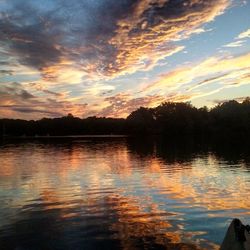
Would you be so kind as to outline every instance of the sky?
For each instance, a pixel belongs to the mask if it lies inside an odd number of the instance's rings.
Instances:
[[[82,118],[91,116],[106,117],[126,117],[133,111],[141,107],[154,107],[166,101],[183,102],[191,102],[195,107],[212,106],[230,99],[241,101],[250,94],[250,0],[71,0],[0,0],[0,118],[37,119],[45,117],[61,117],[69,113]]]

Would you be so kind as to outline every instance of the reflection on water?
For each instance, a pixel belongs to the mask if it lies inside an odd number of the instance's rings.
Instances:
[[[245,222],[249,221],[250,213],[250,201],[248,197],[250,189],[250,166],[249,153],[239,149],[203,149],[198,145],[194,146],[187,144],[163,144],[158,142],[135,140],[125,138],[73,139],[61,141],[5,143],[0,146],[0,249],[190,249],[216,249],[223,238],[227,226],[232,217],[238,217]]]

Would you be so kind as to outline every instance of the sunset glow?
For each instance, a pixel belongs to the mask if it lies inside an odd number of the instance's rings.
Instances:
[[[183,0],[179,1],[171,0],[120,1],[110,0],[83,1],[49,0],[39,1],[25,0],[0,0],[0,118],[39,119],[43,117],[60,117],[70,113],[81,118],[91,116],[126,117],[133,111],[140,107],[154,107],[165,101],[190,101],[196,107],[206,106],[211,107],[222,101],[230,99],[242,100],[250,94],[250,2],[241,0]]]

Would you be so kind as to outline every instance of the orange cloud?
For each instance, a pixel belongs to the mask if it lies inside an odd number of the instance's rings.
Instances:
[[[137,109],[142,106],[153,107],[158,105],[166,99],[163,96],[151,95],[146,96],[142,97],[134,97],[130,94],[126,93],[121,93],[114,96],[108,97],[104,100],[106,104],[107,105],[100,110],[99,110],[98,114],[99,116],[120,117],[126,117],[133,111]]]
[[[57,83],[61,84],[65,83],[70,84],[74,84],[81,83],[83,78],[86,73],[82,70],[80,69],[78,65],[74,64],[76,63],[66,58],[64,60],[62,57],[58,63],[44,67],[41,70],[41,74],[44,81],[52,82],[53,84],[57,84]]]
[[[136,3],[133,12],[117,23],[118,27],[116,31],[116,35],[111,38],[109,43],[116,48],[118,52],[114,61],[107,65],[106,72],[109,75],[116,75],[128,73],[132,73],[136,71],[154,67],[160,60],[180,51],[185,47],[175,45],[173,41],[181,40],[186,38],[193,34],[202,32],[204,30],[200,26],[208,22],[212,21],[215,17],[219,15],[230,5],[230,1],[226,0],[212,1],[189,1],[175,5],[165,1],[159,1],[149,0]],[[176,15],[169,12],[176,10]],[[156,12],[160,10],[162,10],[161,14]],[[155,9],[151,6],[155,5]],[[162,14],[164,10],[166,14]]]
[[[250,60],[250,53],[242,55],[233,57],[233,56],[224,58],[222,57],[211,57],[203,61],[198,64],[180,67],[174,70],[160,76],[158,80],[142,88],[142,92],[149,94],[154,91],[160,95],[175,93],[179,91],[183,96],[187,95],[188,99],[192,99],[198,97],[211,94],[211,92],[218,91],[224,88],[236,87],[245,84],[249,84],[250,66],[249,68]],[[214,87],[214,83],[220,84],[222,86],[215,89],[211,88],[211,90],[206,89],[205,93],[202,89],[203,86]],[[172,100],[175,101],[174,94]]]

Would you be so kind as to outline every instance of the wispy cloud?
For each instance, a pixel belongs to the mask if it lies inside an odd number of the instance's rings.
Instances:
[[[239,34],[237,38],[239,39],[250,38],[250,29],[247,30]]]
[[[159,79],[154,82],[143,87],[141,91],[146,94],[154,92],[160,95],[165,95],[179,91],[184,94],[192,95],[192,98],[207,95],[212,91],[214,91],[215,84],[221,85],[215,91],[230,87],[238,86],[250,83],[250,69],[249,65],[250,61],[250,54],[248,54],[232,57],[212,57],[205,60],[196,65],[192,64],[185,66],[180,67],[167,73],[160,76]],[[205,85],[207,88],[203,89]]]
[[[223,47],[234,48],[238,47],[242,47],[246,41],[247,38],[250,38],[250,29],[247,30],[241,33],[236,37],[233,39],[237,41],[234,41],[223,46]]]
[[[242,40],[237,40],[239,41],[235,41],[225,45],[222,47],[227,47],[231,48],[240,47],[244,45],[242,44],[246,41]]]
[[[225,102],[231,101],[232,99],[215,99],[210,101],[214,102],[213,103],[217,104],[221,104]],[[246,100],[246,96],[242,96],[244,97],[240,97],[234,98],[235,101],[240,102],[244,102],[242,101]]]

